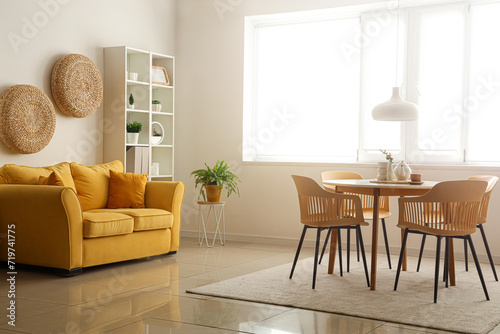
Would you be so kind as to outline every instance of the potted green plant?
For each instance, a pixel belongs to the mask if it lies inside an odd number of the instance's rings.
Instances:
[[[134,109],[134,101],[135,103],[134,98],[132,93],[131,93],[128,100],[129,105],[129,109]]]
[[[225,186],[227,190],[227,197],[229,197],[233,192],[239,195],[239,191],[237,183],[242,181],[234,173],[229,170],[230,166],[223,161],[218,161],[212,169],[205,163],[206,168],[193,171],[190,175],[195,177],[195,188],[200,187],[200,193],[205,201],[212,202],[220,202],[221,190]]]
[[[127,122],[126,126],[127,134],[127,143],[130,144],[137,144],[139,139],[139,133],[142,129],[142,123],[141,123],[137,121],[132,121],[134,122]]]
[[[160,112],[162,107],[161,102],[158,100],[152,100],[152,111],[155,112]]]

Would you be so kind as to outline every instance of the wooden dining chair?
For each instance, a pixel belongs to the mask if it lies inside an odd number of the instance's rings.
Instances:
[[[389,200],[388,196],[381,196],[379,199],[379,218],[381,221],[385,245],[389,268],[392,269],[388,240],[385,221],[391,214],[389,207]],[[361,175],[355,172],[341,171],[328,171],[320,173],[323,182],[327,180],[352,179],[364,179]],[[373,220],[373,196],[364,194],[348,193],[350,194],[354,194],[360,197],[362,204],[363,212],[365,220]],[[347,272],[349,272],[350,254],[350,231],[348,228],[347,233]],[[325,250],[329,240],[329,233],[328,233],[324,243],[319,263],[321,263]],[[323,184],[325,189],[332,192],[336,192],[336,186],[324,183]],[[359,249],[358,240],[356,240],[357,255],[357,259],[359,262]]]
[[[342,269],[342,263],[340,235],[340,229],[344,229],[354,227],[360,244],[367,285],[370,286],[363,241],[360,226],[368,225],[363,218],[363,214],[360,197],[352,195],[332,193],[325,190],[311,178],[297,175],[291,175],[294,181],[297,189],[300,213],[300,221],[304,225],[303,229],[289,277],[291,280],[298,259],[305,235],[307,230],[312,228],[317,230],[314,261],[313,277],[312,288],[315,289],[320,240],[322,231],[336,229],[338,234],[339,240],[338,247],[339,257],[340,275],[343,276]]]
[[[483,225],[487,220],[487,215],[489,203],[492,191],[499,179],[499,178],[495,176],[485,175],[478,175],[476,176],[471,176],[466,180],[475,180],[484,181],[488,183],[485,194],[482,199],[479,211],[479,215],[476,226],[480,230],[482,238],[492,270],[495,280],[498,281],[498,278],[493,260],[489,246],[487,240]],[[424,234],[422,238],[421,244],[417,266],[417,272],[419,271],[424,247],[425,245],[426,237]],[[465,266],[467,272],[468,270],[468,250],[467,243],[464,239],[464,248]]]
[[[404,235],[398,263],[394,290],[397,290],[408,234],[411,233],[437,236],[437,241],[435,267],[434,292],[434,303],[437,302],[441,240],[445,238],[444,276],[447,288],[448,284],[449,238],[457,238],[466,240],[469,244],[487,301],[489,297],[472,239],[470,235],[475,232],[482,198],[487,187],[487,182],[472,180],[462,180],[460,181],[447,181],[438,183],[424,195],[415,197],[399,198],[399,218],[398,227],[404,229]]]

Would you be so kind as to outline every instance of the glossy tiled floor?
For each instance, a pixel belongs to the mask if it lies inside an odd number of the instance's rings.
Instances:
[[[183,238],[180,251],[175,255],[158,257],[87,269],[82,274],[68,278],[57,277],[52,273],[25,269],[19,270],[16,279],[16,327],[9,326],[7,314],[0,316],[0,333],[101,333],[132,334],[145,333],[149,334],[164,333],[257,333],[261,334],[312,333],[391,333],[406,334],[429,333],[446,333],[437,331],[346,316],[254,303],[200,296],[186,293],[187,289],[290,262],[293,258],[294,247],[236,242],[229,241],[224,247],[217,245],[211,249],[198,245],[195,239]],[[5,314],[8,304],[6,280],[1,281],[0,308]],[[300,257],[312,256],[312,249],[304,249]]]

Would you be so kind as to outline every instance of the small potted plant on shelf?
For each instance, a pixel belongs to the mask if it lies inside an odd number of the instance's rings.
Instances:
[[[220,202],[221,190],[226,185],[227,193],[228,198],[233,192],[239,194],[237,182],[241,182],[239,178],[234,173],[229,170],[229,165],[222,161],[218,161],[212,169],[205,163],[205,169],[199,169],[192,172],[191,174],[195,179],[195,189],[200,185],[200,193],[205,201],[212,202]]]
[[[142,129],[142,123],[141,123],[137,121],[132,121],[134,122],[127,122],[126,126],[127,134],[127,143],[130,144],[134,144],[132,145],[138,144],[139,136],[139,134]]]
[[[128,100],[129,105],[129,109],[134,109],[134,101],[135,103],[134,98],[132,93],[131,93]]]
[[[160,122],[154,121],[153,121],[151,125],[152,129],[151,140],[151,144],[154,145],[158,145],[163,141],[164,135],[164,129]],[[160,128],[158,129],[157,130],[157,125]]]
[[[162,107],[161,102],[158,100],[153,100],[152,103],[152,111],[155,112],[160,112]]]

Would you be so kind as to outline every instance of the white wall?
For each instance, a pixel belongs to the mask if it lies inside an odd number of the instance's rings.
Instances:
[[[50,88],[50,79],[53,66],[62,56],[72,53],[83,54],[94,61],[103,76],[103,47],[125,45],[166,54],[175,54],[175,16],[176,4],[175,0],[28,0],[19,1],[0,0],[0,94],[10,87],[17,84],[29,84],[40,88],[52,99]],[[103,149],[102,137],[96,129],[102,129],[103,111],[101,106],[94,114],[86,118],[80,119],[67,116],[56,107],[56,128],[53,138],[46,148],[36,154],[24,155],[15,153],[0,142],[0,165],[12,163],[36,166],[49,165],[63,161],[74,161],[84,164],[102,163]],[[11,38],[22,43],[11,42]]]
[[[186,192],[182,230],[185,235],[194,235],[197,230],[197,194],[194,190],[194,183],[189,174],[194,169],[202,168],[204,161],[212,165],[219,159],[231,162],[242,180],[240,188],[241,197],[230,197],[226,209],[227,233],[229,238],[244,240],[263,240],[270,237],[272,242],[296,244],[302,227],[298,219],[298,205],[296,193],[290,174],[308,175],[319,181],[320,172],[327,170],[350,170],[358,172],[366,178],[375,178],[377,166],[318,164],[314,165],[300,164],[272,164],[242,163],[241,154],[243,94],[243,56],[244,16],[325,8],[348,4],[366,3],[371,1],[308,0],[183,0],[178,2],[177,15],[177,83],[176,118],[176,178],[186,182]],[[462,179],[474,174],[491,174],[500,176],[500,169],[416,167],[416,171],[424,173],[425,180],[439,180]],[[500,187],[493,193],[489,223],[485,226],[491,239],[490,245],[494,254],[500,258],[500,243],[494,241],[494,235],[500,235],[500,207]],[[400,241],[400,230],[395,226],[397,222],[397,199],[391,199],[392,215],[388,222],[389,235],[395,252]],[[365,244],[370,244],[372,228],[364,228]],[[411,247],[418,248],[420,238],[414,235],[410,242]],[[430,251],[436,245],[433,239],[426,248]],[[484,248],[478,243],[478,251],[484,255]],[[225,4],[217,10],[214,4]],[[463,247],[460,243],[456,248],[460,252]],[[315,238],[311,233],[309,239]]]

